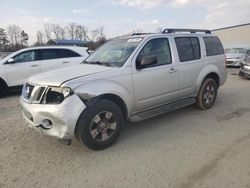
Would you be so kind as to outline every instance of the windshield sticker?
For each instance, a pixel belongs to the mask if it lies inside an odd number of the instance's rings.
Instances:
[[[139,42],[143,39],[141,38],[130,38],[132,39],[128,39],[127,43],[128,41],[128,43]]]

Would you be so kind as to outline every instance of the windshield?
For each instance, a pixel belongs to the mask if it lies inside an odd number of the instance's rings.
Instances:
[[[120,39],[111,41],[107,43],[102,46],[84,61],[84,63],[93,64],[98,64],[107,66],[118,67],[122,67],[129,57],[133,52],[138,45],[142,40],[142,38],[131,38],[129,39]]]
[[[225,49],[226,54],[227,53],[238,54],[245,54],[246,52],[247,51],[243,48],[233,48],[231,49]]]

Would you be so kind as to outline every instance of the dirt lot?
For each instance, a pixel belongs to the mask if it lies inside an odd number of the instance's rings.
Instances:
[[[50,138],[43,137],[27,127],[23,122],[20,114],[18,93],[9,93],[7,97],[0,99],[0,187],[82,187],[86,188],[99,187],[109,188],[114,187],[162,187],[187,188],[192,187],[203,188],[245,188],[250,188],[250,81],[242,79],[231,73],[236,71],[231,69],[227,83],[220,89],[216,105],[209,111],[200,111],[191,106],[174,112],[139,123],[127,125],[118,141],[114,146],[102,151],[94,152],[80,146],[78,142],[74,141],[72,146],[65,146]]]

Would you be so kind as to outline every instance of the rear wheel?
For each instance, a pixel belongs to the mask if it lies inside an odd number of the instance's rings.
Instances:
[[[5,84],[0,80],[0,97],[2,97],[4,93],[5,93],[7,88]]]
[[[197,101],[196,104],[199,109],[205,110],[211,108],[214,104],[216,100],[217,95],[217,91],[218,87],[216,81],[210,78],[206,78],[203,82],[200,89],[197,97]]]
[[[113,102],[108,100],[100,100],[94,104],[83,111],[78,120],[76,128],[76,135],[82,143],[91,149],[95,150],[99,150],[107,148],[115,142],[119,136],[123,125],[124,120],[122,111],[121,111],[120,107]]]

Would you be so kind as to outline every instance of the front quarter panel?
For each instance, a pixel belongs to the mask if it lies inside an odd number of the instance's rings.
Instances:
[[[124,78],[124,84],[120,84],[120,83],[113,80],[105,79],[103,80],[97,80],[89,82],[81,86],[74,91],[76,94],[80,96],[80,98],[85,98],[88,100],[92,98],[107,94],[112,94],[117,96],[121,98],[126,105],[128,113],[128,115],[132,113],[131,112],[133,108],[132,102],[133,100],[133,96],[131,92],[130,82],[126,84],[127,79],[126,81]]]

